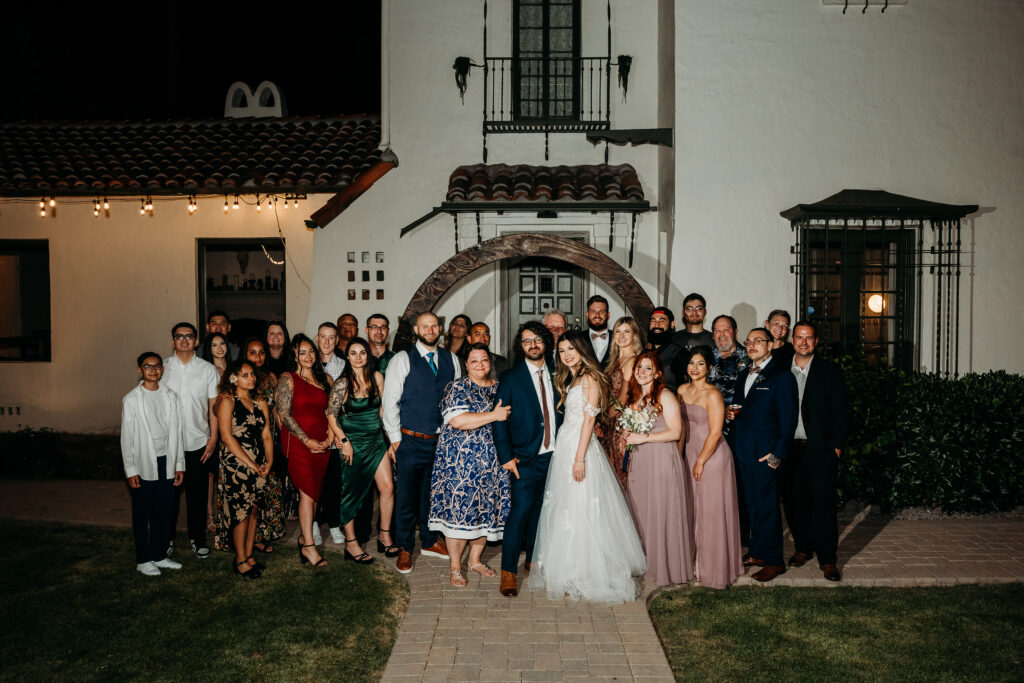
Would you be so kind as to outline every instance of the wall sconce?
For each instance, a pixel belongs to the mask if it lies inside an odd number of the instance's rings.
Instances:
[[[885,300],[883,296],[879,294],[873,294],[868,299],[867,305],[870,311],[877,314],[881,314],[885,308]]]

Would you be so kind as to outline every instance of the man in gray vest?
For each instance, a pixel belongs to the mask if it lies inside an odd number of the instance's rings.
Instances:
[[[459,361],[454,354],[437,346],[441,329],[437,316],[429,311],[418,315],[413,330],[417,342],[410,349],[396,353],[389,363],[382,396],[384,428],[390,442],[387,454],[397,467],[396,508],[396,541],[400,548],[397,563],[397,570],[402,574],[412,572],[412,554],[415,544],[415,525],[419,523],[422,555],[448,558],[445,540],[429,529],[430,488],[437,441],[442,423],[440,404],[446,385],[461,374]]]

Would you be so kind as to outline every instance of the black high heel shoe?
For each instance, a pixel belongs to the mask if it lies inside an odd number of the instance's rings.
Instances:
[[[347,549],[347,545],[350,543],[357,543],[357,539],[345,539],[346,546],[344,552],[345,560],[351,560],[359,564],[373,564],[374,558],[367,553],[364,552],[358,555],[351,554]]]
[[[256,567],[252,567],[246,572],[239,571],[238,567],[242,565],[248,565],[248,561],[247,559],[240,562],[236,562],[233,568],[234,574],[251,580],[260,578],[262,572]]]
[[[377,547],[377,551],[384,554],[387,558],[393,558],[397,556],[400,550],[399,546],[392,544],[384,546],[379,537],[379,533],[378,531]],[[394,534],[394,530],[387,530],[393,541]]]
[[[255,560],[253,555],[250,555],[245,561],[253,560],[253,567],[257,569],[261,572],[266,569],[266,565],[260,562]]]
[[[300,536],[297,540],[297,545],[299,552],[300,566],[308,563],[312,564],[312,568],[316,568],[328,565],[328,561],[323,557],[318,561],[314,563],[309,560],[302,552],[302,548],[307,547],[316,547],[316,544],[303,544],[302,542],[304,539]]]

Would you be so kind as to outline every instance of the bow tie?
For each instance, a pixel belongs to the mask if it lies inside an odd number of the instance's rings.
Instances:
[[[752,375],[756,375],[762,372],[762,368],[757,366],[751,366],[749,370],[749,374]]]
[[[594,339],[606,339],[607,337],[607,332],[595,333],[597,332],[592,332],[591,334],[591,338]]]

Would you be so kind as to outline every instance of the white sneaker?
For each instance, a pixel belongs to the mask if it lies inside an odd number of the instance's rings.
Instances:
[[[323,541],[322,540],[321,532],[319,524],[314,523],[313,527],[313,540],[315,545],[321,545]]]
[[[190,541],[191,547],[193,552],[197,558],[203,559],[207,558],[210,554],[210,549],[204,546],[197,547],[195,540]]]
[[[161,571],[154,562],[150,561],[145,563],[137,564],[137,571],[147,576],[161,576]]]
[[[182,564],[170,559],[171,558],[166,558],[162,560],[153,563],[156,567],[164,569],[182,569]]]
[[[329,532],[333,542],[338,545],[344,544],[345,538],[340,527],[330,527]]]

